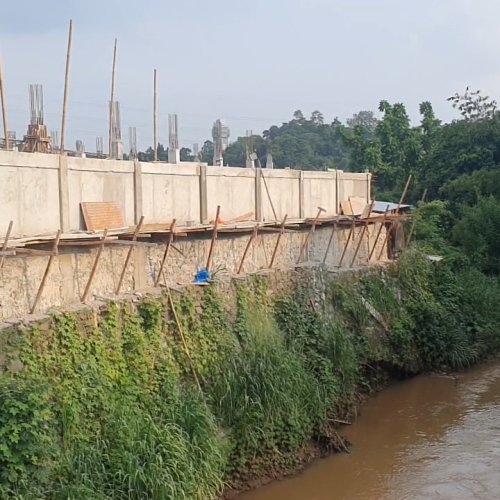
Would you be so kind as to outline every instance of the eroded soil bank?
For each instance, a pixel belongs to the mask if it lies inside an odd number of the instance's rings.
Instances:
[[[500,424],[500,361],[498,358],[485,364],[454,375],[424,375],[390,385],[363,406],[359,417],[354,425],[342,428],[342,432],[352,443],[351,454],[339,454],[315,462],[299,475],[266,486],[238,497],[242,500],[298,500],[365,499],[372,498],[393,500],[403,498],[496,499],[500,490],[500,435],[498,431]]]

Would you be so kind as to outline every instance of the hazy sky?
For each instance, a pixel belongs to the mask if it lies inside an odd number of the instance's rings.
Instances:
[[[45,120],[50,131],[60,129],[65,56],[69,18],[74,20],[73,44],[66,145],[73,148],[75,139],[82,139],[88,150],[95,150],[95,136],[102,136],[107,144],[107,103],[109,99],[113,40],[118,37],[116,97],[120,102],[125,149],[128,149],[128,126],[136,126],[139,148],[152,144],[152,68],[158,68],[159,88],[159,141],[168,144],[167,115],[174,112],[179,114],[180,143],[189,147],[210,137],[212,122],[219,117],[224,118],[231,129],[232,140],[249,128],[256,132],[290,119],[294,110],[300,109],[307,115],[318,108],[329,122],[337,115],[342,121],[361,109],[376,110],[380,99],[404,103],[413,120],[418,120],[418,103],[430,99],[440,119],[448,121],[457,116],[445,98],[471,84],[500,101],[500,0],[165,0],[161,1],[105,0],[26,0],[22,2],[3,1],[0,13],[0,50],[2,54],[9,126],[22,136],[29,120],[28,83],[43,83],[45,98]]]

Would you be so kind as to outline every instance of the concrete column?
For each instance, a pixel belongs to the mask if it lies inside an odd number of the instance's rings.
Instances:
[[[207,165],[199,165],[199,188],[200,210],[200,223],[204,224],[208,224],[208,211],[207,188]]]
[[[255,217],[256,221],[263,221],[262,206],[262,189],[261,172],[261,168],[256,168],[255,171]]]
[[[343,171],[337,171],[338,194],[338,205],[340,209],[340,205],[341,201],[344,201],[344,185],[342,177]]]
[[[59,204],[60,226],[61,232],[68,232],[70,229],[69,204],[69,193],[68,170],[68,158],[64,155],[59,155],[59,168],[58,172],[59,196]]]
[[[134,221],[137,225],[140,219],[143,214],[143,204],[142,181],[142,165],[139,161],[135,160],[134,163]]]
[[[340,211],[339,188],[338,169],[336,169],[335,172],[335,181],[336,185],[335,189],[336,199],[336,215],[339,215]]]
[[[299,181],[299,216],[300,220],[305,218],[305,214],[304,193],[304,171],[300,170]]]
[[[367,203],[370,203],[371,187],[371,174],[368,172],[367,171],[366,178],[366,199]]]

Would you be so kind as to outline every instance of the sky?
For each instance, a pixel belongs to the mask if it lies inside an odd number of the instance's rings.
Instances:
[[[66,147],[73,147],[76,139],[83,140],[88,151],[94,151],[96,136],[102,136],[107,145],[107,104],[110,98],[113,42],[118,39],[115,99],[120,102],[122,135],[128,151],[128,127],[136,126],[139,150],[152,145],[153,69],[158,70],[158,115],[159,143],[168,144],[168,113],[178,113],[180,144],[189,147],[210,138],[212,123],[221,117],[231,129],[231,141],[251,130],[255,133],[290,120],[294,111],[300,108],[307,117],[317,108],[329,123],[336,117],[343,121],[360,110],[376,110],[381,99],[404,103],[413,122],[417,124],[419,102],[430,100],[439,118],[448,122],[458,115],[445,98],[470,86],[500,101],[500,0],[141,0],[49,0],[24,2],[3,2],[0,12],[0,54],[2,58],[8,127],[23,136],[29,120],[28,84],[41,83],[44,89],[45,119],[49,131],[60,130],[69,19],[74,19],[66,135]]]

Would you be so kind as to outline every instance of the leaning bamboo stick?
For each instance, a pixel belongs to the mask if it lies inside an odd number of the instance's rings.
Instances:
[[[215,242],[217,238],[217,232],[218,224],[220,213],[220,206],[217,206],[216,214],[212,236],[212,237],[210,245],[209,252],[207,259],[206,268],[209,272],[212,261],[213,253],[215,245]]]
[[[287,214],[285,214],[285,215],[282,222],[280,227],[280,231],[277,238],[276,244],[274,248],[269,267],[270,269],[273,267],[279,245],[284,232],[286,222],[287,218]]]
[[[321,207],[318,207],[318,211],[316,216],[308,233],[301,247],[297,263],[298,265],[301,261],[304,253],[304,251],[306,247],[309,242],[311,236],[315,229],[315,227],[317,223],[322,212],[323,212],[327,211]]]
[[[131,257],[134,246],[130,245],[125,262],[121,273],[116,291],[116,294],[119,294],[125,274],[127,268]],[[132,240],[134,242],[136,241],[144,220],[144,216],[141,216],[140,220],[135,229]]]
[[[195,381],[201,394],[202,390],[201,385],[195,369],[194,363],[189,351],[189,349],[184,335],[182,326],[180,322],[172,296],[171,292],[168,286],[166,288],[169,301],[172,312],[176,323],[181,340],[187,359],[188,358]]]
[[[325,264],[331,245],[335,234],[337,225],[337,221],[334,221],[331,233],[326,250],[324,256],[323,260],[323,264]]]
[[[63,106],[61,124],[61,131],[60,146],[59,153],[64,155],[65,128],[66,122],[67,104],[68,88],[68,84],[70,64],[70,60],[72,39],[72,33],[73,23],[70,19],[69,28],[66,60],[63,101]]]
[[[387,216],[388,211],[389,209],[389,205],[387,205],[381,222],[372,248],[369,255],[369,261],[371,260],[377,244],[383,227],[384,227]]]
[[[9,238],[12,230],[13,224],[13,223],[12,219],[9,223],[6,235],[5,234],[4,242],[2,248],[2,252],[6,252]],[[3,266],[5,257],[3,255],[0,259],[0,270]]]
[[[262,170],[262,168],[259,168],[260,174],[263,180],[265,189],[273,212],[275,222],[277,219],[277,214],[269,191],[266,179]]]
[[[157,149],[158,144],[157,131],[157,70],[155,67],[154,72],[154,85],[153,108],[153,150],[154,154],[153,161],[158,161],[158,153]]]
[[[2,62],[0,58],[0,96],[2,111],[3,129],[4,133],[5,147],[6,150],[9,150],[9,141],[7,124],[6,111],[6,107],[4,89],[3,81]]]
[[[241,259],[237,274],[241,274],[245,260],[248,252],[253,242],[257,236],[258,230],[258,225],[255,225],[255,226],[251,235],[248,241]]]
[[[365,221],[356,249],[350,264],[350,267],[353,267],[356,258],[359,252],[363,239],[368,227],[368,221],[369,215],[368,216],[368,217]],[[371,213],[372,209],[373,209],[374,201],[372,201],[370,205],[369,211],[368,214],[372,214]]]
[[[56,237],[54,241],[52,249],[52,253],[50,256],[41,282],[34,302],[32,307],[29,314],[33,314],[42,295],[44,287],[52,265],[54,257],[58,255],[58,246],[61,234],[61,230],[58,230]]]
[[[391,223],[386,233],[384,238],[383,243],[378,256],[378,260],[380,260],[382,256],[384,250],[392,233],[394,227],[395,221],[391,221]],[[396,215],[398,215],[401,206],[406,196],[408,188],[410,184],[412,178],[412,174],[410,174],[405,185],[404,189],[398,204],[396,211]]]
[[[341,257],[341,258],[337,267],[342,267],[342,265],[349,243],[353,237],[354,232],[355,228],[355,218],[356,217],[352,216],[352,225],[350,230],[346,241],[344,247]]]
[[[109,145],[108,143],[109,151],[109,158],[113,157],[112,156],[112,131],[114,111],[114,104],[115,82],[116,55],[117,53],[117,38],[115,38],[114,45],[113,58],[112,69],[111,92],[110,108],[109,117]]]
[[[90,291],[91,285],[103,250],[108,231],[107,227],[103,233],[94,261],[84,292],[81,298],[81,302],[85,302],[88,295]]]
[[[166,262],[170,247],[172,244],[174,236],[174,228],[176,223],[176,219],[173,219],[171,224],[170,226],[170,230],[169,237],[167,241],[166,246],[162,260],[160,266],[157,276],[155,280],[154,286],[157,287],[163,273],[164,266]]]
[[[416,218],[414,215],[410,231],[407,238],[405,242],[405,249],[408,247],[412,239],[416,224]],[[421,199],[421,203],[424,203],[426,198],[427,193],[427,189],[425,189]]]

